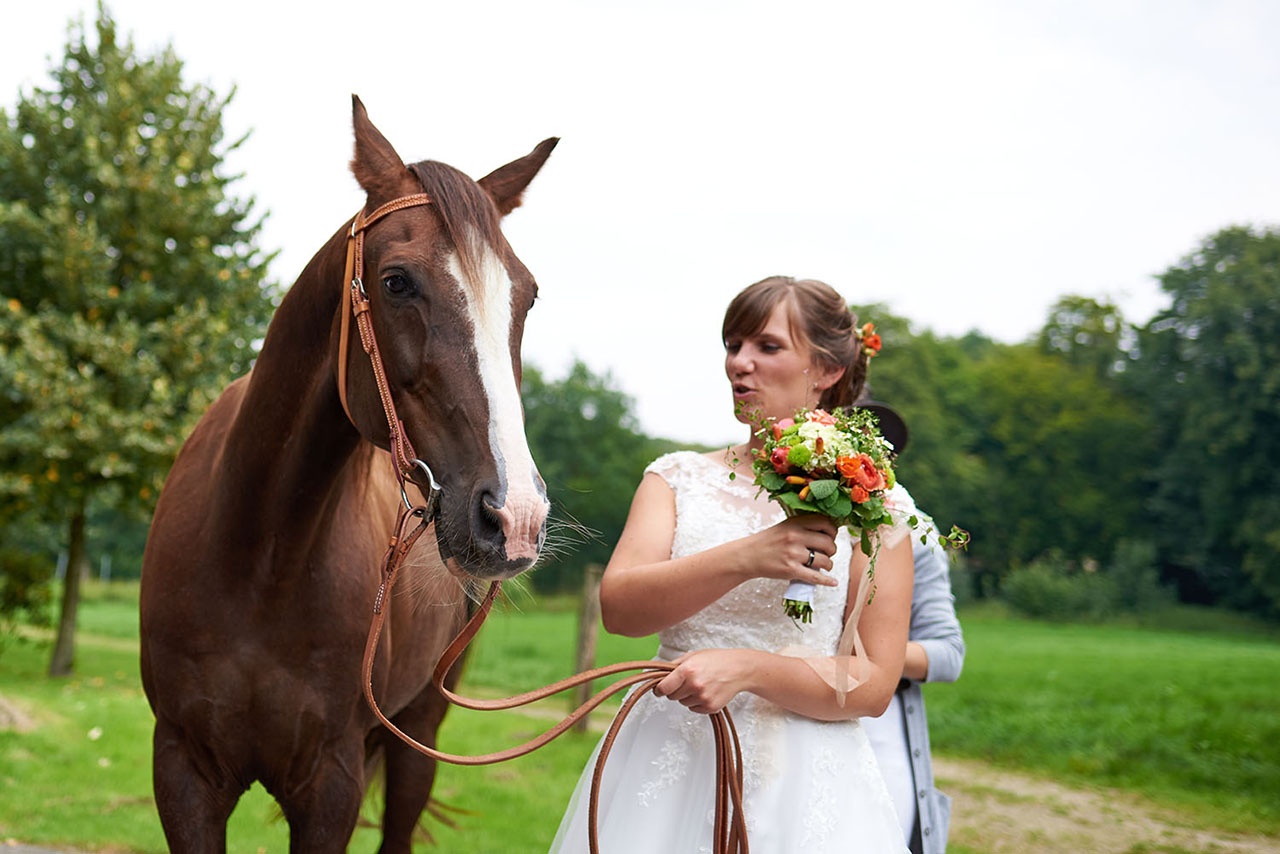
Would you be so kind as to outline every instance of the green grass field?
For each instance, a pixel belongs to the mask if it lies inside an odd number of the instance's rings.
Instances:
[[[932,741],[940,752],[984,759],[1006,767],[1035,770],[1063,782],[1103,785],[1132,790],[1190,812],[1209,824],[1231,830],[1275,832],[1280,826],[1280,643],[1274,636],[1251,637],[1237,633],[1183,632],[1113,626],[1053,625],[1022,620],[962,615],[969,651],[963,676],[956,684],[926,688]]]
[[[969,649],[964,677],[954,685],[929,686],[927,694],[935,750],[1044,774],[1066,782],[1131,789],[1171,806],[1195,824],[1274,834],[1280,830],[1280,639],[1266,627],[1184,610],[1169,619],[1196,628],[1172,631],[1140,626],[1059,626],[1016,620],[989,609],[962,613]],[[0,838],[152,852],[166,850],[150,798],[149,764],[150,714],[138,683],[136,645],[136,587],[115,586],[106,591],[94,586],[82,610],[76,679],[54,682],[43,676],[49,653],[47,641],[11,640],[0,650],[0,694],[35,719],[30,732],[0,731]],[[430,820],[442,850],[543,852],[596,737],[569,735],[531,757],[495,767],[441,769],[436,796],[456,809],[457,830]],[[489,695],[534,687],[570,673],[576,618],[563,599],[539,604],[519,596],[491,617],[469,662],[465,688]],[[446,721],[440,745],[456,753],[485,752],[527,740],[551,722],[518,714],[453,711]],[[229,831],[230,851],[286,851],[287,831],[268,796],[256,786],[239,805]],[[649,657],[655,643],[602,635],[599,662]],[[358,830],[350,851],[376,850],[376,831]]]

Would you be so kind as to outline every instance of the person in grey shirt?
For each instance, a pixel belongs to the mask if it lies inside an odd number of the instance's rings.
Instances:
[[[902,681],[887,711],[879,717],[862,719],[896,808],[903,831],[913,854],[944,854],[950,815],[950,798],[935,788],[921,683],[926,682],[953,682],[960,676],[966,648],[956,613],[949,575],[949,558],[930,519],[922,517],[922,525],[913,533],[914,585],[908,641]],[[907,441],[907,428],[899,415],[884,404],[869,402],[862,405],[876,412],[881,421],[881,430],[900,454]]]

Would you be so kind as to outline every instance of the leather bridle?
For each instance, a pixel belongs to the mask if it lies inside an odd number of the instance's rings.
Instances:
[[[337,382],[342,407],[354,425],[346,394],[349,323],[354,315],[364,350],[369,357],[390,433],[391,452],[402,501],[384,558],[362,665],[363,692],[368,705],[384,726],[416,751],[439,761],[468,766],[492,764],[523,756],[554,740],[610,697],[633,685],[638,687],[624,702],[603,739],[594,770],[590,794],[588,832],[590,852],[599,854],[597,823],[600,785],[605,764],[622,724],[640,699],[676,667],[673,663],[658,660],[625,662],[588,670],[533,691],[502,699],[480,700],[457,695],[445,685],[446,677],[487,616],[502,584],[494,580],[481,604],[439,659],[431,680],[434,686],[450,703],[474,710],[506,710],[526,705],[597,679],[637,670],[600,691],[546,732],[523,744],[499,752],[470,756],[446,753],[412,739],[385,716],[373,695],[372,674],[378,643],[387,615],[386,605],[403,561],[433,520],[441,492],[429,466],[415,455],[395,407],[373,328],[369,301],[362,282],[364,232],[375,222],[396,211],[432,203],[427,193],[403,196],[380,206],[366,217],[362,209],[353,220],[347,241],[345,281],[350,293],[343,297],[338,359]],[[727,707],[708,717],[713,729],[716,757],[716,802],[713,835],[713,854],[749,854],[742,804],[742,757],[740,741]],[[427,481],[425,506],[413,507],[405,490],[406,481],[417,469],[424,473]]]
[[[425,476],[426,505],[424,519],[429,521],[437,507],[441,489],[428,464],[416,456],[397,412],[373,328],[370,304],[363,282],[363,251],[365,231],[374,223],[391,213],[408,208],[432,204],[429,194],[421,193],[400,197],[382,205],[365,217],[363,208],[354,218],[347,239],[344,281],[350,294],[343,299],[337,366],[337,382],[340,401],[349,420],[355,425],[347,398],[347,368],[350,319],[354,315],[362,346],[369,358],[389,430],[389,445],[405,511],[413,511],[405,489],[405,482],[418,470]]]

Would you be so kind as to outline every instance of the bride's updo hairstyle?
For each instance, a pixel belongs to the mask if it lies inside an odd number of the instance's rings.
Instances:
[[[726,310],[722,326],[722,341],[745,339],[756,334],[765,326],[774,308],[781,303],[786,303],[789,329],[792,339],[809,347],[814,362],[845,369],[844,375],[820,396],[819,407],[827,410],[852,405],[862,392],[866,380],[868,357],[864,355],[857,329],[857,318],[849,309],[840,295],[830,286],[818,280],[773,276],[748,286],[733,299]]]

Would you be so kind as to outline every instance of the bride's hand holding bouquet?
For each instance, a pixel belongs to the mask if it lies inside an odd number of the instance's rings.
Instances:
[[[836,524],[824,516],[812,514],[792,516],[741,541],[741,558],[734,558],[734,563],[742,568],[743,578],[769,578],[792,581],[799,578],[812,585],[837,586],[838,582],[830,575],[836,550],[835,541],[838,529]]]

